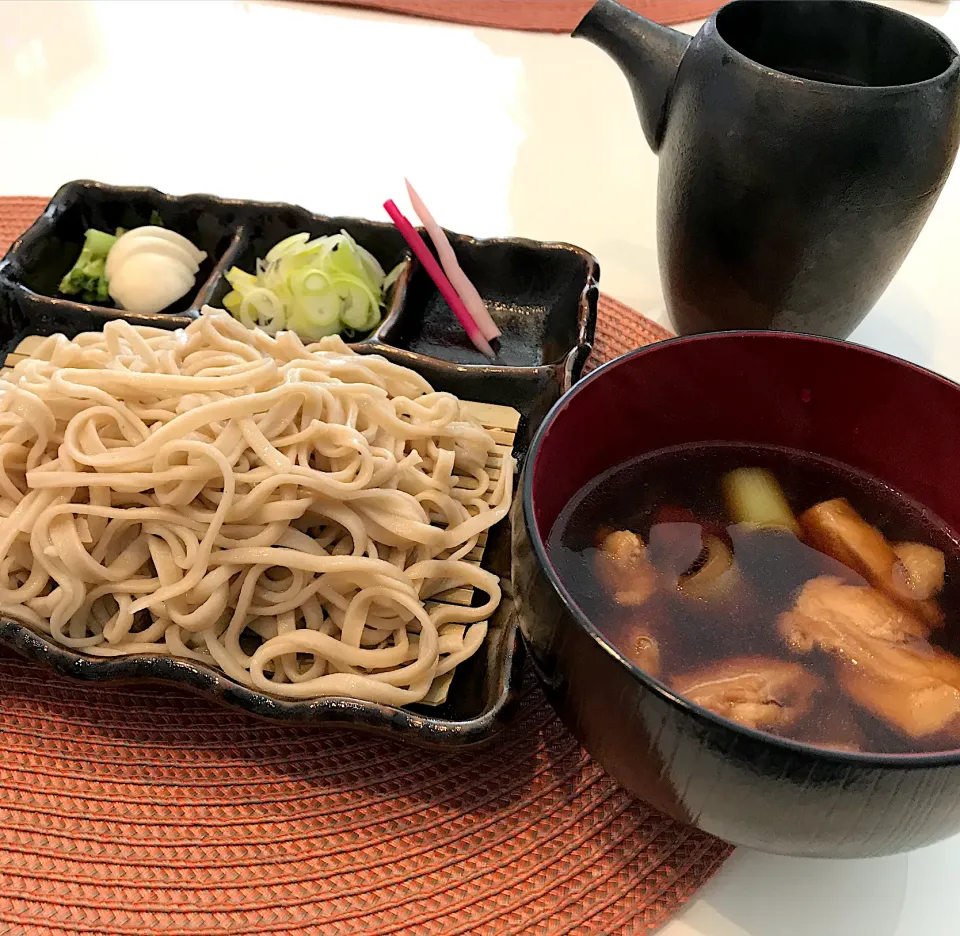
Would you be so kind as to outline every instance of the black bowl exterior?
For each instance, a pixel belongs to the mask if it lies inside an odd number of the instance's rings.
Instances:
[[[390,343],[390,335],[416,333],[425,319],[426,289],[415,294],[408,286],[421,272],[393,225],[356,218],[329,218],[292,205],[230,200],[207,195],[169,196],[151,188],[118,187],[83,181],[63,185],[36,222],[0,260],[0,349],[11,352],[26,335],[74,334],[101,329],[106,322],[120,317],[134,324],[175,329],[189,325],[204,304],[218,304],[229,289],[223,274],[234,264],[250,269],[275,241],[301,230],[316,235],[347,231],[389,268],[399,262],[406,263],[379,328],[352,345],[362,353],[379,353],[424,375],[436,387],[466,399],[512,406],[522,414],[514,453],[521,459],[536,428],[555,401],[579,378],[592,344],[596,324],[599,269],[594,259],[580,248],[521,240],[488,242],[453,235],[458,251],[478,277],[476,284],[483,294],[506,295],[510,289],[496,263],[476,264],[474,256],[495,258],[526,271],[540,286],[518,285],[528,302],[548,311],[541,323],[546,350],[527,348],[534,366],[514,366],[508,362],[464,364],[456,354],[447,360]],[[248,689],[201,664],[161,657],[98,658],[70,651],[14,620],[0,620],[0,643],[71,677],[95,681],[172,682],[249,713],[273,720],[322,726],[348,725],[429,747],[462,747],[490,742],[515,710],[523,651],[512,601],[505,600],[491,623],[485,649],[459,667],[446,702],[437,708],[417,705],[401,708],[339,698],[298,701],[277,698]],[[148,223],[154,210],[170,226],[210,253],[192,292],[170,310],[153,315],[137,315],[105,305],[76,302],[55,293],[60,279],[77,257],[87,226],[108,230]],[[483,565],[507,579],[510,573],[508,522],[491,530]],[[565,289],[558,300],[555,286],[543,270],[564,269]],[[482,278],[489,273],[499,277],[493,285]]]
[[[630,457],[668,445],[716,439],[785,444],[784,436],[805,438],[803,448],[853,464],[893,484],[953,523],[960,498],[948,485],[956,467],[955,436],[943,434],[960,416],[960,387],[885,355],[823,339],[773,333],[731,333],[672,340],[619,358],[590,375],[552,410],[534,438],[513,512],[512,577],[524,642],[552,705],[590,754],[625,787],[675,818],[735,844],[796,856],[857,858],[893,854],[935,843],[960,831],[960,751],[912,755],[859,754],[812,747],[746,729],[687,702],[625,659],[580,611],[551,566],[544,544],[550,524],[582,481]],[[547,463],[535,492],[533,476],[547,435],[564,425]],[[913,438],[904,455],[902,435],[928,436],[926,447]],[[731,434],[710,435],[724,419]],[[659,412],[656,386],[669,402]],[[612,438],[603,452],[596,448],[605,435]],[[594,420],[593,413],[607,408],[607,418]],[[859,459],[855,456],[867,439],[873,440]],[[736,396],[738,405],[728,406],[727,394]]]
[[[960,831],[960,765],[882,767],[833,755],[829,751],[776,746],[711,719],[637,677],[583,628],[542,572],[522,519],[522,503],[518,500],[513,523],[514,551],[513,576],[523,634],[533,666],[552,705],[581,744],[622,786],[670,816],[734,844],[780,854],[809,857],[858,858],[889,855],[933,844]]]

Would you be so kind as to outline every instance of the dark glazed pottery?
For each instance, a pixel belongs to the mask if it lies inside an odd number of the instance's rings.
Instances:
[[[104,658],[91,656],[65,648],[30,627],[7,618],[0,618],[0,644],[67,677],[89,682],[143,684],[160,683],[177,685],[224,705],[273,722],[320,727],[345,727],[394,738],[416,746],[435,749],[458,749],[490,743],[515,714],[525,657],[513,604],[506,598],[494,614],[482,649],[458,667],[446,701],[441,706],[414,705],[399,707],[348,698],[328,697],[305,701],[278,697],[247,688],[221,672],[192,661],[146,654]],[[483,561],[484,567],[507,579],[510,573],[510,524],[505,521],[491,531]]]
[[[859,0],[736,0],[710,17],[694,39],[642,19],[611,0],[600,0],[574,32],[607,50],[630,80],[648,142],[659,153],[658,234],[661,276],[669,313],[677,333],[766,328],[846,338],[877,301],[914,243],[947,178],[960,142],[960,59],[947,37],[917,18]]]
[[[357,336],[352,346],[361,353],[374,352],[421,371],[439,389],[452,391],[465,399],[513,406],[522,413],[516,452],[523,454],[538,423],[560,395],[579,377],[592,347],[597,315],[599,267],[595,258],[583,249],[566,244],[516,239],[479,240],[458,234],[449,234],[460,263],[473,279],[503,332],[501,355],[492,364],[471,348],[429,278],[392,224],[356,218],[321,216],[294,205],[223,199],[208,195],[170,196],[148,187],[121,187],[77,180],[61,187],[35,224],[16,241],[0,263],[0,291],[9,297],[0,322],[0,349],[11,351],[25,335],[61,332],[71,336],[117,317],[154,327],[179,328],[189,323],[206,303],[218,306],[230,288],[223,275],[233,264],[248,270],[279,240],[300,230],[319,236],[345,230],[376,255],[387,270],[404,259],[408,265],[392,293],[381,324],[370,334]],[[81,303],[56,295],[59,282],[78,256],[87,227],[109,230],[146,224],[154,210],[166,224],[210,254],[200,270],[195,289],[170,309],[150,316],[127,313],[112,306]]]
[[[514,452],[521,460],[535,429],[558,397],[578,379],[591,348],[596,323],[599,269],[593,257],[577,247],[520,240],[483,241],[451,235],[460,260],[492,307],[511,353],[495,363],[474,363],[443,323],[438,298],[393,225],[354,218],[328,218],[291,205],[228,200],[207,195],[169,196],[151,188],[122,188],[91,182],[72,182],[61,188],[39,218],[0,262],[0,351],[11,352],[26,335],[63,333],[70,337],[121,316],[133,323],[174,329],[188,325],[206,302],[217,306],[229,288],[222,275],[234,264],[250,270],[274,243],[298,230],[317,235],[347,230],[388,268],[405,259],[407,263],[379,328],[352,345],[360,353],[379,353],[422,374],[435,386],[468,400],[513,406],[522,414]],[[253,691],[200,664],[162,657],[97,658],[67,650],[20,623],[0,619],[0,642],[71,677],[94,681],[170,681],[265,718],[321,726],[348,725],[431,747],[462,747],[492,740],[513,711],[523,656],[512,602],[504,601],[493,619],[484,649],[459,667],[446,702],[437,708],[418,705],[401,708],[340,698],[293,702]],[[171,310],[148,316],[128,313],[110,306],[79,303],[55,294],[60,279],[77,257],[87,227],[110,230],[147,223],[155,210],[166,225],[184,235],[208,253],[194,290]],[[509,523],[492,529],[484,555],[484,567],[509,577]]]
[[[620,357],[585,378],[555,406],[537,433],[530,451],[513,517],[513,579],[525,642],[552,704],[583,745],[622,785],[674,817],[733,843],[785,854],[832,857],[880,856],[927,845],[960,832],[960,751],[917,755],[852,754],[819,749],[745,729],[685,701],[623,657],[584,616],[553,570],[544,546],[553,523],[570,498],[592,478],[627,459],[668,446],[699,441],[735,441],[781,445],[835,458],[896,486],[960,531],[960,386],[892,357],[827,339],[781,333],[752,332],[705,335],[671,340]]]

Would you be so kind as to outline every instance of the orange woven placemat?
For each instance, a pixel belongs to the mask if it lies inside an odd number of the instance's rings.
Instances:
[[[262,723],[173,689],[152,687],[99,687],[67,681],[0,650],[0,932],[29,936],[198,936],[202,934],[317,936],[408,934],[490,936],[608,936],[649,932],[674,914],[730,853],[728,846],[658,815],[614,784],[566,732],[528,675],[516,721],[488,750],[441,756],[343,730],[320,731]],[[613,300],[603,300],[597,349],[599,359],[664,336],[664,331]],[[31,222],[44,201],[0,198],[0,251]]]
[[[593,4],[594,0],[319,0],[340,5],[357,6],[473,25],[538,31],[569,32],[576,26]],[[706,17],[721,5],[725,0],[618,0],[624,5],[655,21],[666,24],[686,22]]]

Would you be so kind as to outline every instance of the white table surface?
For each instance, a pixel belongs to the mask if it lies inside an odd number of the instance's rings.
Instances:
[[[655,250],[655,159],[645,145],[626,84],[611,61],[589,44],[564,37],[476,29],[310,5],[212,0],[122,0],[47,2],[8,0],[0,4],[0,194],[50,194],[66,180],[87,177],[120,184],[149,184],[174,194],[205,190],[226,196],[297,202],[317,212],[381,217],[385,198],[401,199],[403,175],[410,176],[444,226],[482,236],[521,235],[579,243],[599,256],[603,289],[653,318],[665,321]],[[956,936],[960,929],[955,893],[960,869],[960,836],[935,847],[890,859],[844,862],[785,859],[740,849],[662,936]],[[909,258],[853,339],[960,379],[960,321],[956,277],[960,227],[960,172],[955,172]],[[929,18],[960,43],[960,4],[912,1],[888,4]],[[430,107],[414,101],[408,87],[428,90]]]

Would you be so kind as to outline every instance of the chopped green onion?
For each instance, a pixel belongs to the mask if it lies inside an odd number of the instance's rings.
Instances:
[[[270,290],[263,288],[253,289],[243,297],[236,317],[248,328],[259,327],[271,335],[282,329],[284,322],[284,306]]]
[[[257,286],[257,278],[236,267],[232,267],[226,274],[226,278],[232,287],[238,291],[248,291]]]
[[[224,297],[223,306],[248,328],[260,327],[272,334],[284,329],[293,330],[304,339],[311,340],[342,332],[367,333],[381,322],[385,293],[398,279],[406,264],[398,264],[387,276],[376,258],[344,231],[338,234],[312,239],[306,231],[294,234],[274,245],[262,259],[257,259],[254,274],[232,267],[225,276],[233,290]]]
[[[287,253],[292,251],[309,240],[309,234],[304,232],[289,236],[275,245],[266,255],[265,260],[269,263],[282,257]]]
[[[383,283],[382,288],[385,293],[388,290],[396,283],[403,271],[406,265],[406,262],[401,262],[394,267],[385,277]]]

